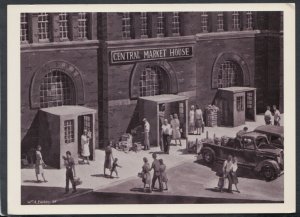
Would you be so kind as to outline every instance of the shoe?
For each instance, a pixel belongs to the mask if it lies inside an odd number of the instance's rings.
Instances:
[[[241,193],[239,192],[241,191],[237,190],[238,193]]]
[[[77,191],[75,188],[72,192],[72,193],[76,193]]]
[[[49,181],[45,180],[44,180],[45,183]]]
[[[168,191],[168,188],[164,189],[167,191]]]

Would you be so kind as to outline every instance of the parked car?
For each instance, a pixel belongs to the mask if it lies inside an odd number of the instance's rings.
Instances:
[[[283,157],[283,150],[278,148],[271,144],[270,144],[266,135],[261,133],[255,132],[249,132],[243,135],[241,139],[233,138],[229,138],[228,142],[221,145],[215,143],[211,140],[207,142],[203,142],[201,150],[198,154],[201,155],[205,163],[210,164],[217,160],[226,160],[228,155],[237,156],[239,166],[249,168],[254,170],[257,174],[261,174],[266,180],[270,180],[274,179],[279,175],[283,174],[283,168],[284,164]]]
[[[270,143],[274,144],[276,147],[284,149],[284,130],[282,126],[267,125],[263,125],[254,129],[255,132],[258,132],[267,135],[267,137]]]

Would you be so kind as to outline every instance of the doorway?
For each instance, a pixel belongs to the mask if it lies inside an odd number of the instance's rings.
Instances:
[[[83,136],[84,130],[87,130],[89,132],[93,132],[93,119],[92,114],[88,114],[90,115],[84,115],[78,116],[78,153],[80,157],[81,155],[82,148],[81,139],[82,134]],[[89,141],[90,156],[89,159],[92,160],[93,160],[94,153],[93,152],[93,143],[92,145],[93,139],[93,133],[91,133],[92,138]]]

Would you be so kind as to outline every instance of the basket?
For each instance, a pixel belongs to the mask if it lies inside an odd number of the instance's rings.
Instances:
[[[74,178],[74,184],[77,186],[82,184],[82,182],[79,177],[78,178]]]

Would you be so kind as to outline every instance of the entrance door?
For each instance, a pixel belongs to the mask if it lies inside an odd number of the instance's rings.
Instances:
[[[253,91],[250,91],[246,92],[246,113],[245,115],[247,120],[254,120],[254,93]]]
[[[88,132],[93,132],[93,128],[92,130],[93,124],[93,120],[92,115],[83,115],[78,117],[78,153],[80,154],[82,150],[81,137],[83,134],[84,130],[87,130]],[[93,160],[93,148],[92,141],[93,143],[93,138],[91,138],[89,141],[90,156],[89,159],[92,160]],[[91,135],[92,137],[95,136],[91,133]]]

